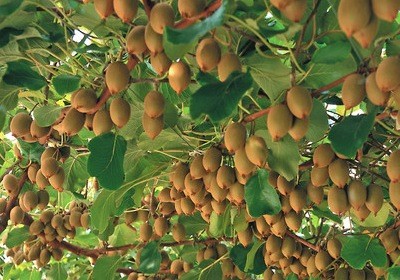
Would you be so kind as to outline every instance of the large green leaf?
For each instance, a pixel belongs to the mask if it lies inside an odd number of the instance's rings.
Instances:
[[[24,0],[3,0],[5,1],[0,4],[0,16],[7,16],[11,14],[17,10],[21,5],[23,1]]]
[[[206,229],[208,225],[206,221],[201,217],[200,212],[196,212],[196,213],[190,216],[182,216],[184,215],[179,216],[178,221],[181,224],[185,227],[186,233],[187,234],[189,235],[194,234]]]
[[[64,184],[64,189],[72,191],[77,191],[81,189],[85,186],[87,180],[90,176],[87,171],[86,168],[88,160],[88,155],[78,155],[73,149],[70,156],[62,165],[65,172],[65,176],[67,179]]]
[[[13,228],[9,233],[8,231],[7,238],[5,244],[8,248],[11,248],[17,246],[21,244],[25,241],[30,237],[29,228],[28,226],[21,226],[23,227]]]
[[[45,148],[37,142],[33,143],[28,143],[19,139],[18,140],[19,144],[21,153],[23,157],[31,161],[35,162],[39,162],[40,160],[41,154],[44,152]]]
[[[400,279],[400,266],[394,266],[396,267],[392,267],[388,269],[387,280],[396,280]]]
[[[217,215],[215,211],[212,212],[210,217],[209,232],[211,236],[217,237],[223,235],[231,224],[231,214],[230,208],[231,207],[227,206],[224,213],[221,215]]]
[[[333,64],[346,60],[349,56],[350,51],[351,49],[351,45],[349,41],[338,41],[316,50],[313,55],[312,60],[312,62],[316,63],[327,64]]]
[[[363,269],[367,262],[371,262],[374,267],[384,267],[387,263],[386,249],[380,244],[379,239],[371,237],[367,235],[356,235],[354,236],[348,235],[339,237],[339,239],[342,243],[341,256],[350,266],[356,269]]]
[[[160,269],[161,259],[161,254],[158,248],[158,246],[157,242],[153,241],[149,243],[145,245],[145,246],[142,250],[140,256],[140,261],[139,270],[144,273],[148,274],[152,274],[156,273]]]
[[[206,280],[223,279],[222,271],[220,262],[214,262],[214,260],[210,259],[202,261],[197,267],[191,269],[188,273],[184,273],[180,279],[183,280]]]
[[[9,85],[3,82],[0,82],[0,104],[6,108],[7,110],[11,110],[15,108],[17,106],[18,102],[18,87],[11,85]],[[1,58],[1,53],[0,56]]]
[[[245,186],[245,198],[249,213],[253,217],[259,217],[266,214],[269,215],[274,215],[278,213],[281,209],[281,205],[279,197],[276,191],[268,182],[269,172],[263,169],[259,169],[247,182]]]
[[[166,27],[163,36],[163,40],[164,50],[167,55],[173,60],[180,58],[185,54],[197,43],[198,39],[202,37],[206,34],[211,30],[223,24],[224,14],[230,1],[228,0],[224,0],[221,6],[215,13],[204,20],[194,24],[186,28],[182,29],[177,29],[169,27]]]
[[[123,165],[124,157],[127,147],[127,143],[123,137],[112,133],[108,133],[96,137],[91,140],[88,145],[88,148],[91,153],[88,160],[87,169],[90,175],[97,177],[101,186],[111,190],[116,190],[122,185],[125,175]]]
[[[63,95],[70,92],[77,90],[79,87],[81,78],[78,76],[74,76],[66,74],[62,74],[53,78],[52,81],[54,87],[58,94]]]
[[[306,137],[309,141],[314,142],[319,141],[327,132],[329,128],[328,121],[328,116],[326,112],[326,110],[322,102],[317,99],[314,99],[313,104],[313,106],[311,114],[309,118],[309,126],[306,135]]]
[[[68,275],[66,270],[63,264],[59,262],[51,265],[50,269],[46,274],[46,279],[53,280],[63,280],[68,278]]]
[[[56,105],[46,104],[46,105],[36,108],[33,113],[38,125],[44,127],[51,126],[60,116],[60,112],[61,114],[62,107]]]
[[[256,274],[261,274],[267,268],[263,259],[263,247],[261,242],[257,242],[252,244],[245,248],[242,244],[234,245],[230,251],[230,256],[235,265],[242,271],[249,273]]]
[[[332,147],[334,151],[347,157],[352,158],[356,156],[357,150],[361,148],[367,139],[369,134],[374,126],[375,118],[375,113],[371,113],[367,115],[350,116],[345,118],[342,122],[338,123],[332,127],[329,133],[328,138],[331,142]]]
[[[193,119],[197,118],[204,114],[208,115],[212,121],[216,122],[230,116],[237,108],[237,106],[242,97],[252,85],[252,79],[249,73],[243,73],[235,72],[230,75],[226,81],[209,84],[203,86],[193,94],[190,103],[190,112]]]
[[[44,87],[47,83],[44,77],[43,77],[38,73],[32,70],[31,65],[23,61],[14,61],[7,63],[7,71],[3,77],[3,81],[8,84],[22,87],[27,88],[31,90],[38,90]]]
[[[110,237],[109,240],[109,244],[113,246],[122,246],[135,243],[137,240],[137,235],[133,234],[132,233],[132,229],[127,225],[123,223],[116,226],[114,232]]]
[[[103,256],[98,259],[97,260],[93,269],[93,275],[92,273],[93,280],[105,280],[103,279],[111,280],[115,279],[116,273],[116,271],[119,267],[123,259],[119,256]]]

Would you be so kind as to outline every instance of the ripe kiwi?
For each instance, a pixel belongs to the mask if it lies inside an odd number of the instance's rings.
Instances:
[[[36,120],[34,120],[31,122],[30,129],[30,134],[35,138],[40,138],[45,137],[49,135],[51,130],[51,126],[43,127],[39,126]]]
[[[181,274],[182,271],[183,273],[183,261],[179,259],[178,259],[171,261],[171,265],[170,270],[171,274],[175,274],[176,275]]]
[[[174,171],[172,176],[173,182],[172,182],[175,189],[182,191],[186,188],[185,187],[184,181],[186,176],[189,172],[189,169],[187,165],[181,162],[177,163]]]
[[[295,186],[295,185],[294,181],[290,181],[286,180],[286,178],[280,175],[279,174],[277,181],[277,188],[280,193],[285,196],[289,194],[294,190]]]
[[[44,229],[44,224],[39,220],[34,220],[29,227],[29,230],[30,234],[35,235],[39,235]]]
[[[196,60],[198,65],[201,70],[201,71],[206,72],[212,71],[218,64],[221,59],[221,49],[216,41],[212,38],[205,38],[198,44],[196,52]]]
[[[341,267],[339,268],[335,271],[334,280],[348,280],[349,278],[349,269],[344,267]]]
[[[203,155],[198,155],[196,156],[195,156],[191,164],[190,165],[190,173],[191,177],[195,179],[199,179],[206,175],[207,171],[204,169],[203,162]]]
[[[164,28],[167,26],[172,26],[174,25],[175,17],[173,8],[168,4],[166,3],[159,3],[155,5],[154,5],[152,9],[151,8],[150,18],[150,22],[151,26],[155,32],[159,34],[163,34]]]
[[[128,34],[126,38],[126,44],[127,52],[131,54],[140,55],[147,51],[147,46],[145,40],[145,26],[140,25],[132,28],[130,32]],[[121,1],[119,0],[114,0],[117,1]]]
[[[293,257],[292,256],[296,249],[296,242],[292,237],[286,236],[283,239],[281,249],[283,255],[287,258]]]
[[[110,91],[111,94],[116,94],[127,88],[130,78],[130,72],[128,68],[124,63],[120,62],[114,62],[109,64],[106,70],[105,77],[105,81],[107,86]]]
[[[239,243],[243,245],[244,247],[248,247],[252,242],[253,237],[253,233],[250,227],[247,227],[245,230],[237,232],[237,236]]]
[[[218,201],[216,202],[221,202],[225,200],[228,194],[229,190],[227,189],[223,189],[219,187],[216,181],[216,179],[214,179],[208,191],[210,192],[214,200]]]
[[[165,74],[169,69],[172,63],[172,62],[169,58],[165,53],[166,52],[161,52],[153,54],[150,57],[150,62],[154,70],[157,74],[161,76]]]
[[[165,106],[165,101],[163,96],[159,91],[151,90],[146,96],[144,100],[144,110],[147,115],[152,118],[157,118],[163,115]]]
[[[177,62],[173,62],[170,67],[169,69],[168,78],[169,83],[173,90],[180,94],[188,87],[191,81],[191,72],[189,66],[185,63],[181,61]]]
[[[71,226],[75,228],[80,227],[82,227],[81,220],[82,213],[78,211],[71,211],[70,216],[70,222]]]
[[[44,249],[40,252],[40,256],[39,259],[42,264],[45,265],[50,261],[51,255],[50,251],[48,249]]]
[[[20,112],[15,115],[11,120],[10,125],[10,130],[13,136],[17,138],[26,135],[30,133],[30,127],[32,122],[32,118],[29,114],[24,112]]]
[[[166,234],[169,229],[169,226],[168,221],[166,218],[162,217],[159,217],[155,219],[154,224],[154,232],[157,236],[162,237]]]
[[[77,134],[83,128],[85,121],[85,114],[80,112],[73,108],[70,108],[64,119],[61,123],[61,130],[58,132],[65,133],[69,136],[72,136]]]
[[[55,190],[59,191],[59,192],[63,191],[63,186],[65,178],[65,173],[63,168],[59,168],[58,172],[56,174],[49,178],[49,182]]]
[[[11,174],[6,174],[3,178],[2,182],[3,186],[9,195],[10,195],[14,196],[18,191],[18,179],[15,175]]]
[[[238,205],[242,204],[244,201],[244,186],[240,183],[238,182],[234,182],[229,188],[229,195],[231,198],[231,202]]]
[[[5,198],[1,197],[0,200],[0,214],[6,213],[5,212],[7,205],[7,200]]]
[[[295,212],[298,213],[304,208],[307,202],[307,198],[305,190],[303,188],[297,187],[290,193],[289,199],[290,205]]]
[[[333,186],[328,192],[328,200],[327,198],[328,205],[330,209],[334,214],[341,215],[345,213],[348,209],[349,207],[347,195],[346,191],[344,189]]]
[[[178,8],[179,12],[183,18],[190,18],[194,17],[198,15],[205,9],[206,5],[206,1],[204,0],[178,0]]]
[[[107,109],[101,109],[95,113],[93,120],[93,132],[94,132],[96,136],[102,134],[110,132],[113,127],[113,124],[110,113]]]
[[[48,180],[43,174],[41,170],[42,169],[39,169],[36,175],[36,183],[39,189],[42,190],[46,188],[46,187],[50,185],[50,182]]]
[[[309,116],[311,112],[313,104],[313,102],[312,97],[309,91],[305,88],[301,86],[294,86],[287,92],[286,99],[287,105],[290,111],[296,118],[303,119]]]
[[[293,210],[290,204],[289,196],[282,196],[280,197],[281,205],[281,210],[285,215],[289,212]]]
[[[353,212],[357,217],[361,221],[365,221],[365,220],[369,215],[371,212],[365,205],[365,204],[358,209],[359,210],[353,209],[354,210]]]
[[[195,210],[195,206],[193,202],[188,197],[187,199],[186,197],[181,199],[180,203],[182,211],[185,215],[191,215],[193,214]]]
[[[208,172],[216,172],[220,166],[222,158],[222,154],[220,150],[214,147],[212,147],[208,149],[204,154],[202,162],[204,169]]]
[[[315,277],[319,272],[319,271],[316,266],[315,261],[316,255],[310,255],[312,256],[308,259],[306,267],[308,276],[312,276]]]
[[[224,82],[229,76],[232,72],[237,71],[242,71],[242,65],[239,59],[238,55],[237,55],[233,53],[225,53],[221,58],[217,66],[218,74],[220,81]]]
[[[381,91],[378,86],[376,82],[376,72],[373,72],[367,77],[365,85],[366,89],[366,93],[368,98],[374,105],[381,106],[386,106],[390,96],[389,94]]]
[[[373,15],[369,23],[363,28],[353,34],[353,38],[364,48],[368,48],[374,40],[377,34],[378,30],[379,23],[377,18]]]
[[[81,215],[80,220],[80,222],[83,228],[88,229],[90,225],[90,214],[89,212],[85,212]]]
[[[280,220],[271,226],[271,230],[272,234],[273,234],[279,237],[283,238],[285,235],[288,229],[288,228],[284,219],[282,219]]]
[[[349,270],[349,279],[354,280],[364,280],[365,278],[365,271],[363,270],[359,270],[351,268]]]
[[[10,212],[10,219],[12,223],[16,225],[22,223],[24,219],[25,215],[24,211],[18,206],[16,206],[12,208]]]
[[[138,6],[138,0],[114,0],[113,3],[114,10],[117,15],[123,22],[127,23],[131,22],[136,15],[137,14]]]
[[[315,259],[315,267],[320,271],[322,271],[326,269],[330,264],[333,260],[329,253],[323,250],[321,250],[316,254]]]
[[[227,278],[225,279],[229,279],[234,272],[234,265],[232,260],[230,259],[223,259],[221,262],[221,268],[223,276]]]
[[[164,124],[163,116],[161,116],[157,118],[151,118],[145,113],[144,113],[142,118],[142,122],[143,128],[148,137],[152,140],[154,140],[161,132],[163,130]]]
[[[398,211],[400,210],[400,183],[395,183],[391,182],[389,185],[389,192],[390,202],[395,206]]]
[[[336,159],[330,164],[329,164],[328,168],[329,176],[333,183],[340,188],[344,188],[344,187],[347,183],[350,177],[349,176],[349,169],[347,161],[342,159]]]
[[[361,75],[356,73],[348,76],[345,80],[343,84],[342,91],[342,100],[346,110],[350,109],[360,104],[363,100],[366,94],[365,87],[365,78]]]
[[[392,228],[387,228],[379,237],[379,238],[383,246],[385,247],[387,254],[389,254],[396,250],[398,245],[399,245],[399,239],[397,230],[396,230]]]
[[[302,138],[306,136],[309,126],[309,118],[300,119],[296,118],[295,118],[293,122],[293,126],[290,128],[288,132],[291,137],[297,142],[301,140]]]
[[[41,162],[41,171],[43,175],[47,178],[49,178],[56,174],[60,168],[59,165],[58,161],[54,158],[48,158]]]
[[[400,1],[398,0],[372,0],[372,9],[374,13],[378,18],[389,22],[393,22],[396,18],[399,10],[400,8]]]
[[[63,256],[63,252],[62,249],[58,248],[52,248],[51,254],[55,261],[59,261],[61,260]]]
[[[290,229],[295,232],[296,232],[300,229],[302,221],[303,213],[303,212],[296,213],[295,211],[290,211],[283,217],[285,218],[285,222],[289,228]]]
[[[60,153],[58,149],[53,147],[47,147],[43,153],[42,152],[41,158],[41,162],[42,162],[47,158],[52,157],[58,160],[60,160]]]
[[[270,226],[266,223],[265,219],[261,216],[257,218],[256,218],[255,222],[256,228],[258,232],[261,236],[266,236],[270,234]]]
[[[282,239],[274,235],[270,235],[267,239],[265,245],[266,252],[270,255],[279,251],[280,251],[282,244]]]
[[[376,72],[376,82],[379,88],[382,92],[386,92],[394,90],[400,85],[400,58],[396,56],[391,56],[383,60],[379,65]]]
[[[120,97],[113,99],[110,105],[110,117],[113,123],[119,128],[121,128],[125,126],[128,122],[130,118],[131,114],[131,109],[130,105],[127,101]]]
[[[244,125],[240,123],[235,122],[230,124],[226,127],[226,128],[224,136],[224,143],[226,147],[230,153],[234,153],[238,150],[245,146],[246,140],[246,129]]]
[[[340,256],[340,254],[342,246],[341,242],[336,238],[331,238],[333,239],[329,239],[327,243],[327,250],[330,256],[334,259],[338,259]]]
[[[307,0],[297,0],[289,3],[288,5],[281,9],[281,12],[285,17],[294,22],[300,22],[304,15],[307,7]]]
[[[217,172],[216,181],[219,187],[223,189],[226,189],[230,187],[236,180],[235,172],[233,168],[229,166],[225,165],[222,165],[218,170]]]
[[[150,23],[148,23],[145,28],[145,42],[148,48],[152,54],[156,54],[160,53],[164,50],[163,43],[163,39],[162,35],[159,34],[154,31],[151,26]]]
[[[80,89],[73,94],[74,96],[71,100],[71,104],[73,108],[82,113],[86,113],[90,111],[96,106],[97,102],[97,97],[95,91],[91,89]]]
[[[334,160],[335,156],[335,154],[331,147],[329,143],[325,143],[320,145],[315,149],[313,156],[313,160],[314,166],[315,167],[321,168],[326,167]]]
[[[202,180],[200,179],[195,179],[190,175],[192,174],[187,174],[185,178],[184,185],[185,183],[185,191],[184,189],[185,194],[189,195],[193,195],[197,193],[203,188],[204,184]]]
[[[359,210],[365,203],[367,199],[367,190],[361,181],[352,181],[349,185],[347,189],[347,196],[350,204],[354,209]]]
[[[217,200],[212,200],[211,203],[212,208],[214,212],[218,215],[220,215],[224,214],[227,205],[227,201],[225,200],[221,202],[215,201]]]
[[[245,149],[248,160],[254,164],[259,167],[263,167],[266,163],[268,150],[267,149],[265,141],[263,138],[258,136],[253,135],[248,138],[246,143],[245,145]]]
[[[399,166],[400,158],[400,150],[397,150],[392,152],[388,159],[386,169],[388,176],[390,179],[392,183],[396,183],[400,181],[400,164]]]
[[[328,167],[319,168],[317,167],[313,167],[311,171],[310,176],[311,182],[313,186],[318,187],[326,185],[328,182],[329,176]]]
[[[177,242],[181,242],[185,240],[186,232],[185,227],[181,224],[179,223],[175,223],[177,224],[174,224],[171,231],[173,239]]]
[[[382,207],[384,200],[383,194],[382,187],[375,184],[371,184],[367,186],[367,198],[365,202],[366,207],[373,213],[376,215]]]
[[[147,242],[151,240],[153,234],[153,230],[151,226],[147,223],[142,223],[139,229],[139,237],[142,242]]]
[[[104,20],[114,12],[113,4],[113,0],[94,0],[94,6],[96,11],[101,18],[102,19]]]
[[[36,193],[37,192],[32,191],[28,191],[24,193],[23,199],[23,203],[26,209],[29,211],[33,210],[37,206],[39,201],[38,202],[38,197]]]
[[[338,18],[339,26],[348,37],[350,37],[356,32],[367,26],[370,21],[372,14],[370,0],[341,0],[339,4],[338,11]]]
[[[270,107],[270,111],[267,118],[267,127],[273,141],[277,141],[286,135],[292,126],[293,122],[293,116],[289,109],[286,105],[282,104],[278,104]]]
[[[252,162],[251,163],[247,157],[246,152],[244,147],[242,147],[242,148],[236,151],[234,158],[235,167],[238,171],[240,175],[244,175],[244,176],[253,172],[256,168],[256,167]]]

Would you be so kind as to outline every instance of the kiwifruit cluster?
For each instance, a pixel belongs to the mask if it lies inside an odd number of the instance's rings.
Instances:
[[[35,119],[34,121],[29,114],[25,112],[19,112],[11,119],[10,126],[10,130],[13,136],[22,140],[29,143],[38,142],[42,144],[46,143],[51,134],[52,130],[51,126],[47,127],[40,126]]]
[[[338,21],[340,27],[347,37],[353,37],[361,46],[365,48],[369,47],[377,35],[379,20],[393,22],[397,15],[400,5],[400,1],[359,0],[354,1],[352,0],[341,0],[338,9]]]
[[[288,90],[286,97],[286,104],[282,103],[271,106],[267,119],[267,128],[274,142],[279,140],[289,133],[290,136],[296,141],[301,140],[307,133],[309,125],[309,118],[313,105],[313,100],[310,92],[305,88],[301,86],[295,86]]]
[[[304,16],[307,6],[307,1],[305,0],[270,0],[271,4],[279,10],[285,17],[294,22],[300,22]]]
[[[137,14],[138,6],[138,0],[94,0],[94,6],[98,14],[102,19],[106,19],[106,18],[114,13],[125,23],[130,23]],[[91,0],[85,0],[84,3],[87,3]]]

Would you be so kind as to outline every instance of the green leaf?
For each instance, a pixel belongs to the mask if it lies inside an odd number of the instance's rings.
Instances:
[[[93,280],[105,280],[103,279],[111,280],[115,279],[116,273],[116,271],[119,267],[122,261],[122,259],[118,256],[113,256],[109,257],[107,256],[103,256],[99,258],[98,258],[93,269]]]
[[[260,274],[264,272],[267,267],[266,266],[264,261],[263,260],[263,248],[264,242],[260,242],[259,240],[256,240],[251,249],[248,253],[244,270],[245,272],[249,272],[255,274]]]
[[[190,103],[190,113],[193,119],[199,118],[203,114],[207,114],[211,120],[216,122],[230,116],[237,108],[237,106],[242,97],[252,85],[252,79],[249,73],[243,73],[235,72],[230,75],[226,81],[209,84],[203,86],[193,94]]]
[[[370,261],[373,266],[378,267],[384,267],[387,263],[386,249],[380,244],[379,239],[371,237],[367,235],[360,235],[352,236],[351,235],[338,237],[342,244],[341,256],[350,266],[356,269],[363,269],[366,263]]]
[[[14,61],[7,63],[7,71],[3,77],[3,81],[8,84],[22,87],[27,88],[31,90],[38,90],[44,87],[47,83],[44,77],[32,70],[30,64],[23,61]]]
[[[23,227],[14,228],[7,234],[7,238],[5,244],[8,248],[11,248],[17,246],[21,244],[25,241],[30,237],[29,228],[28,226],[21,226]]]
[[[87,169],[90,175],[98,178],[100,185],[105,188],[112,190],[116,190],[122,185],[125,175],[123,165],[124,157],[127,147],[127,143],[123,137],[111,133],[107,133],[94,138],[89,142],[88,147],[90,153],[87,166]]]
[[[36,108],[33,113],[34,117],[37,122],[38,125],[44,127],[51,126],[60,116],[60,112],[61,114],[62,107],[55,105],[47,104],[40,107]]]
[[[28,143],[21,140],[22,139],[17,139],[17,140],[19,143],[20,148],[22,156],[27,159],[34,162],[40,162],[40,158],[45,148],[37,142],[33,143]]]
[[[77,76],[74,76],[66,74],[60,74],[62,75],[55,76],[52,80],[53,85],[58,94],[63,95],[67,93],[73,92],[79,88],[80,84],[81,77]]]
[[[186,234],[191,235],[199,232],[206,229],[208,225],[208,223],[202,219],[200,212],[196,212],[196,213],[190,216],[185,216],[181,215],[178,219],[178,223],[182,224],[185,228],[186,232]]]
[[[51,266],[50,270],[46,273],[46,279],[53,280],[63,280],[68,278],[68,275],[66,270],[63,264],[61,263],[53,263]]]
[[[388,269],[387,280],[396,280],[400,279],[400,266],[395,266],[397,267],[392,267]]]
[[[274,215],[278,213],[281,209],[281,204],[278,195],[276,191],[268,182],[269,175],[268,171],[263,169],[259,169],[247,182],[245,186],[245,198],[248,208],[249,214],[253,217],[259,217],[266,214],[270,215]]]
[[[306,137],[309,141],[314,142],[319,141],[325,134],[328,130],[329,129],[328,120],[328,116],[326,112],[325,108],[322,102],[317,99],[313,99],[313,106],[310,117],[309,118],[309,126],[306,135]]]
[[[286,178],[289,182],[290,181],[297,177],[298,171],[298,166],[300,159],[300,155],[297,143],[288,135],[283,138],[279,141],[273,141],[268,131],[257,131],[256,134],[260,135],[266,140],[267,146],[269,150],[269,154],[267,160],[270,168]]]
[[[206,280],[223,279],[222,271],[220,262],[214,262],[214,260],[210,259],[202,261],[197,267],[196,267],[190,270],[189,272],[182,274],[181,280]]]
[[[134,234],[132,234],[132,229],[128,227],[129,226],[123,223],[116,226],[114,232],[110,237],[109,240],[109,244],[113,246],[123,246],[129,244],[133,244],[136,240],[137,242],[137,236]]]
[[[316,63],[327,64],[333,64],[346,60],[349,56],[349,54],[351,50],[351,45],[349,41],[338,41],[316,50],[312,58],[312,62]]]
[[[2,131],[5,124],[6,119],[6,115],[7,111],[5,107],[1,105],[0,106],[0,132]]]
[[[40,280],[42,279],[42,275],[40,271],[36,270],[23,270],[20,275],[19,278],[19,279],[24,280]]]
[[[248,57],[244,59],[244,64],[248,66],[250,73],[254,80],[263,90],[268,96],[272,101],[277,101],[282,92],[290,88],[290,77],[291,69],[283,64],[282,60],[278,58],[267,58],[257,53],[255,53]]]
[[[266,268],[263,258],[263,246],[260,246],[264,243],[254,243],[245,248],[242,244],[234,245],[230,251],[230,257],[234,263],[241,271],[254,274],[261,274]],[[252,251],[254,245],[257,250]],[[250,269],[251,265],[254,268]],[[248,267],[246,271],[246,266]],[[251,263],[253,259],[253,263]],[[256,253],[253,252],[256,251]]]
[[[314,214],[318,217],[323,218],[327,218],[335,222],[340,224],[342,221],[340,217],[332,213],[328,207],[327,202],[325,201],[321,203],[321,205],[313,207],[313,214]]]
[[[139,270],[144,273],[148,274],[152,274],[157,273],[160,268],[161,260],[161,254],[158,248],[158,246],[157,242],[153,241],[149,243],[142,249],[140,257],[140,261]]]
[[[338,123],[332,127],[329,133],[328,138],[331,142],[332,147],[334,151],[345,156],[349,158],[355,157],[357,150],[361,148],[366,141],[370,132],[374,126],[375,118],[375,113],[371,113],[367,115],[350,116],[346,117],[342,122]]]
[[[169,27],[166,27],[163,36],[163,44],[165,53],[173,60],[180,58],[190,50],[198,41],[198,39],[202,37],[206,34],[211,30],[223,24],[223,18],[228,5],[230,1],[224,0],[220,8],[217,10],[209,17],[184,29],[177,29]]]
[[[223,235],[225,231],[231,224],[231,219],[230,215],[231,213],[230,208],[231,207],[227,206],[225,212],[221,215],[217,215],[215,211],[212,212],[210,217],[209,232],[211,236],[217,237]]]
[[[355,223],[363,227],[379,227],[385,225],[389,216],[391,207],[388,203],[384,203],[381,208],[376,215],[370,215],[363,221],[360,220],[356,215],[352,215],[352,218]],[[351,209],[351,213],[354,214],[353,209]]]
[[[65,172],[65,177],[66,179],[64,185],[64,189],[72,191],[77,191],[82,189],[85,185],[87,180],[90,176],[86,169],[88,158],[88,156],[82,155],[78,155],[75,150],[71,150],[71,154],[68,158],[62,165]]]
[[[7,16],[11,14],[17,10],[21,5],[23,1],[24,0],[7,0],[0,4],[0,16]]]
[[[19,88],[15,86],[9,85],[3,82],[0,82],[0,104],[6,108],[7,110],[11,110],[18,106],[18,92]],[[0,56],[1,58],[1,53]]]

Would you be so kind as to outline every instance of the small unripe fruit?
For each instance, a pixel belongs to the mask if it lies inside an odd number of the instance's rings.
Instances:
[[[198,44],[196,52],[196,59],[197,63],[202,71],[204,72],[208,72],[214,69],[218,64],[221,59],[221,50],[218,44],[214,39],[210,38],[205,38]]]
[[[224,82],[229,76],[232,72],[237,71],[242,71],[242,65],[237,55],[233,53],[227,53],[223,55],[222,56],[217,66],[218,72],[218,74],[220,81]]]
[[[109,16],[114,12],[113,5],[113,0],[94,0],[94,6],[101,19],[105,19]]]
[[[130,78],[130,72],[126,65],[124,63],[120,62],[114,62],[109,64],[106,70],[105,77],[105,81],[107,86],[111,93],[112,94],[116,94],[127,88]]]
[[[126,38],[126,46],[128,53],[132,54],[139,55],[143,54],[147,49],[147,46],[145,40],[145,26],[135,26],[128,34]],[[116,0],[114,1],[118,1],[120,0]]]
[[[154,31],[151,26],[150,23],[148,23],[145,28],[145,42],[148,48],[152,54],[156,54],[160,53],[164,50],[163,43],[163,39],[162,35],[159,34]]]
[[[101,109],[95,113],[93,120],[93,132],[94,132],[96,136],[102,134],[110,132],[113,126],[113,123],[109,111],[105,109]]]
[[[125,100],[119,97],[120,98],[117,98],[113,99],[110,105],[110,117],[113,123],[119,128],[121,128],[125,126],[128,122],[130,118],[131,114],[131,108],[129,103]]]
[[[15,138],[21,137],[30,133],[30,127],[32,122],[32,118],[29,114],[24,112],[20,112],[15,115],[11,120],[10,125],[10,130],[13,136],[17,137]]]
[[[194,17],[198,15],[204,10],[206,5],[206,1],[204,0],[178,0],[178,9],[183,18],[190,18]]]
[[[172,26],[174,25],[175,17],[173,8],[168,4],[166,3],[158,3],[151,9],[150,18],[150,22],[151,26],[155,32],[159,34],[163,34],[164,28],[167,26]]]
[[[159,91],[151,90],[146,96],[144,100],[144,110],[147,115],[151,118],[157,118],[163,115],[165,107],[165,101],[163,96]]]
[[[400,85],[400,59],[396,56],[391,56],[393,57],[388,57],[381,62],[378,67],[376,73],[376,82],[379,88],[382,92],[386,92],[394,90]]]
[[[137,14],[138,6],[138,0],[113,0],[113,5],[115,12],[120,19],[124,22],[127,23],[131,22],[136,15]]]
[[[146,113],[144,113],[142,118],[142,122],[143,128],[149,138],[153,140],[160,134],[164,126],[163,116],[158,117],[153,119],[149,117]]]
[[[289,130],[292,126],[293,120],[293,116],[289,109],[286,105],[282,104],[278,104],[271,107],[270,111],[267,118],[267,127],[270,134],[273,140],[274,141],[278,141],[287,134]]]
[[[189,85],[191,81],[191,73],[190,69],[188,65],[181,61],[177,62],[173,62],[169,68],[168,79],[170,86],[179,94],[183,92]]]

